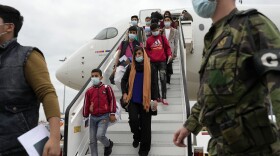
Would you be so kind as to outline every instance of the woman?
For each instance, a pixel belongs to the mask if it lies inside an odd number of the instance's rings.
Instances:
[[[151,142],[151,115],[157,115],[157,103],[156,99],[158,98],[158,84],[155,78],[154,72],[156,73],[155,69],[151,66],[150,61],[146,53],[142,47],[135,47],[133,55],[132,64],[128,67],[122,79],[121,84],[123,96],[123,100],[128,104],[129,122],[130,127],[133,134],[133,147],[136,149],[141,141],[140,147],[138,152],[140,156],[147,156],[150,150]],[[150,104],[153,103],[153,106]],[[153,102],[150,101],[153,100]]]

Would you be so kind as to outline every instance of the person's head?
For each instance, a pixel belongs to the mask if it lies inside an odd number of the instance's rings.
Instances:
[[[158,24],[159,23],[159,19],[157,18],[152,18],[151,20],[151,24],[155,23]]]
[[[11,38],[16,37],[18,36],[18,32],[19,32],[23,24],[23,18],[20,13],[19,11],[12,7],[4,5],[0,5],[0,40],[2,40],[1,36],[5,36],[6,41],[7,40],[10,40]]]
[[[153,23],[150,27],[150,28],[152,32],[153,37],[154,36],[158,36],[159,34],[159,25],[155,23]]]
[[[91,72],[91,81],[93,85],[99,85],[99,84],[103,77],[102,75],[102,71],[101,70],[96,68],[97,69],[93,69]]]
[[[131,22],[132,26],[137,26],[139,19],[137,15],[133,15],[132,17],[131,15]]]
[[[182,14],[187,13],[187,10],[183,10],[182,13]]]
[[[137,27],[136,26],[132,26],[130,27],[129,27],[128,31],[129,35],[128,33],[129,37],[128,35],[130,41],[132,41],[136,38],[137,34]]]
[[[171,15],[170,11],[165,11],[164,14],[163,18],[164,17],[168,16],[171,17]]]
[[[192,0],[193,7],[195,12],[201,17],[206,18],[212,18],[213,21],[216,21],[229,14],[236,6],[235,5],[235,1],[237,0]]]
[[[146,26],[150,26],[151,24],[151,17],[147,16],[145,19]]]
[[[164,19],[164,24],[166,28],[170,28],[171,24],[173,21],[171,17],[169,16],[165,16]]]
[[[133,56],[134,56],[135,61],[139,63],[143,62],[144,58],[144,51],[142,47],[138,46],[136,46],[134,50]]]
[[[152,12],[151,15],[152,20],[153,18],[157,18],[158,20],[162,20],[163,18],[163,17],[160,13],[156,11],[157,12]]]

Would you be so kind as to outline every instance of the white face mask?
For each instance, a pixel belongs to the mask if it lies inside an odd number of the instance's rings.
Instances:
[[[100,78],[98,77],[93,77],[92,76],[91,81],[93,85],[98,85],[100,82]]]
[[[134,39],[136,38],[136,34],[129,34],[129,39],[135,40]]]
[[[156,32],[152,32],[153,37],[154,36],[158,36],[159,35],[159,31],[154,31]]]
[[[132,26],[137,26],[138,22],[134,20],[131,21]]]

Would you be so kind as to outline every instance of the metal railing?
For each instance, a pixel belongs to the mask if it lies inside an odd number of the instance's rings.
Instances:
[[[80,99],[84,92],[88,86],[90,82],[91,79],[89,78],[86,82],[84,86],[83,86],[75,97],[69,105],[66,110],[65,115],[64,132],[64,139],[63,152],[63,156],[67,156],[68,144],[68,136],[69,128],[68,130],[69,122],[69,118],[71,114],[70,113],[71,108],[76,104],[78,99]],[[126,33],[126,31],[125,31],[122,36],[121,36],[113,47],[110,51],[97,68],[101,68],[108,60],[107,59],[112,55],[113,55],[112,53],[114,50],[120,43],[124,37],[124,36]]]
[[[183,80],[183,86],[185,95],[186,111],[187,119],[190,115],[190,105],[188,96],[187,83],[186,70],[184,64],[185,64],[184,61],[185,60],[184,57],[185,56],[184,53],[185,43],[183,31],[181,21],[180,19],[180,29],[179,29],[181,33],[180,37],[179,38],[180,53],[181,65]],[[190,135],[187,139],[188,156],[192,156],[192,140]],[[184,45],[184,46],[182,45],[183,43]]]

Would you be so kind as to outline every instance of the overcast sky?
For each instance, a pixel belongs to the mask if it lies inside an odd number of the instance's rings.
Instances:
[[[128,18],[128,21],[131,15],[138,14],[139,10],[146,9],[159,8],[163,10],[170,9],[178,9],[192,6],[191,5],[191,0],[1,0],[1,4],[12,6],[19,10],[24,17],[24,24],[22,29],[19,34],[18,41],[23,45],[36,46],[44,53],[50,73],[51,79],[56,89],[61,107],[62,109],[63,93],[63,85],[56,79],[55,74],[56,69],[63,63],[58,61],[68,56],[89,40],[93,38],[100,30],[117,22],[121,19]],[[243,5],[257,3],[259,2],[269,4],[275,3],[280,4],[280,1],[276,0],[243,0]],[[77,92],[69,88],[66,88],[66,104],[69,104]]]

